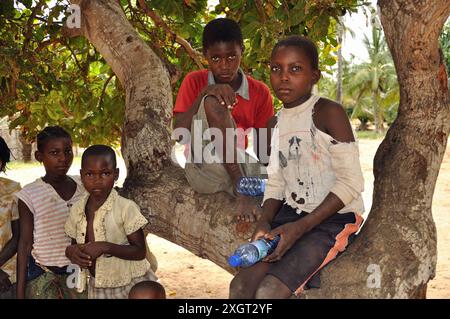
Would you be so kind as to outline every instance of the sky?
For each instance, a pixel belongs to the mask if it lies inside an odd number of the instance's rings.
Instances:
[[[350,59],[351,55],[355,55],[355,62],[359,63],[368,60],[368,54],[363,44],[364,34],[370,37],[371,33],[371,28],[370,23],[367,18],[364,14],[362,9],[360,7],[357,13],[349,14],[344,15],[344,23],[346,27],[351,29],[354,34],[353,38],[348,31],[345,35],[342,48],[342,52],[343,56],[346,60]],[[376,0],[370,0],[373,7],[376,8]]]

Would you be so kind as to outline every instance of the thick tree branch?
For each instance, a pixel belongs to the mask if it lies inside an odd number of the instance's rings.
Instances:
[[[169,62],[165,56],[161,53],[161,47],[156,40],[153,42],[149,41],[145,42],[150,46],[164,63],[170,75],[170,82],[172,87],[176,85],[182,74],[180,68]],[[157,36],[147,27],[144,21],[138,16],[140,15],[135,15],[135,19],[140,25],[136,24],[134,20],[131,21],[134,27],[143,32],[151,39]],[[135,12],[132,8],[130,2],[129,7],[132,12]]]
[[[62,36],[69,38],[77,37],[79,36],[83,36],[83,33],[81,28],[70,28],[66,25],[65,24],[62,28]]]
[[[139,5],[148,16],[154,21],[156,25],[162,28],[172,36],[175,40],[177,42],[183,47],[191,58],[201,70],[204,66],[201,62],[201,55],[199,52],[192,48],[188,41],[183,38],[170,29],[168,25],[164,22],[162,18],[157,15],[152,9],[147,6],[145,0],[139,0]]]
[[[161,179],[142,185],[135,185],[132,180],[127,180],[121,192],[129,198],[133,198],[139,203],[143,213],[149,221],[148,230],[157,235],[180,245],[198,256],[209,259],[221,267],[232,273],[237,272],[227,264],[227,259],[238,245],[250,238],[255,225],[248,227],[237,227],[235,211],[235,200],[225,192],[209,195],[201,195],[192,190],[185,177],[183,170],[178,166],[173,165],[164,169]]]

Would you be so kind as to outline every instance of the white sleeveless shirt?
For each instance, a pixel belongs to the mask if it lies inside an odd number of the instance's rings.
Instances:
[[[357,142],[346,143],[338,142],[331,136],[317,129],[313,121],[313,114],[314,106],[321,97],[313,95],[301,105],[289,109],[283,108],[278,115],[278,121],[274,129],[271,146],[271,154],[268,169],[269,178],[264,197],[264,201],[270,198],[282,200],[299,211],[311,212],[323,201],[328,194],[332,192],[341,199],[345,206],[338,213],[353,212],[359,214],[364,213],[364,206],[361,195],[364,186],[364,182],[360,164],[358,146]]]

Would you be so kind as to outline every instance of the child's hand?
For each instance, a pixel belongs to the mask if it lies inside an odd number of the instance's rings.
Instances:
[[[205,91],[204,96],[209,96],[207,95],[213,96],[217,98],[220,104],[228,108],[228,109],[232,109],[237,102],[236,94],[229,84],[216,84],[215,85],[211,85],[206,88]]]
[[[300,220],[296,222],[287,223],[276,228],[269,232],[265,237],[271,240],[278,235],[280,235],[280,240],[276,248],[273,253],[267,256],[263,261],[270,262],[274,262],[280,260],[285,253],[291,248],[293,244],[305,234],[307,229],[307,225]]]
[[[83,252],[89,255],[92,260],[94,260],[105,253],[107,248],[106,247],[106,242],[90,242],[86,244],[85,244],[83,248]]]
[[[3,292],[8,290],[11,286],[12,285],[10,280],[8,274],[1,269],[0,270],[0,292]]]
[[[251,240],[254,241],[258,239],[263,237],[270,232],[271,228],[270,225],[271,224],[264,219],[262,217],[257,224],[253,234]]]
[[[71,245],[66,248],[66,255],[73,264],[77,264],[78,265],[82,268],[87,268],[91,266],[92,265],[92,261],[90,256],[83,251],[83,246],[84,248],[85,244],[74,244],[76,245]]]

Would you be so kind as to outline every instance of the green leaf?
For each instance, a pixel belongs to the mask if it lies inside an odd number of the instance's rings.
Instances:
[[[247,37],[250,38],[254,36],[259,33],[258,30],[259,29],[261,25],[260,21],[253,21],[245,25],[240,29],[242,29],[242,33],[247,39]]]
[[[2,2],[0,6],[0,16],[8,17],[12,17],[16,14],[16,10],[14,8],[14,1],[12,0],[2,0]]]
[[[19,126],[23,125],[28,119],[24,116],[20,115],[22,116],[20,116],[14,120],[10,122],[9,127],[9,129],[14,129],[18,127]]]

